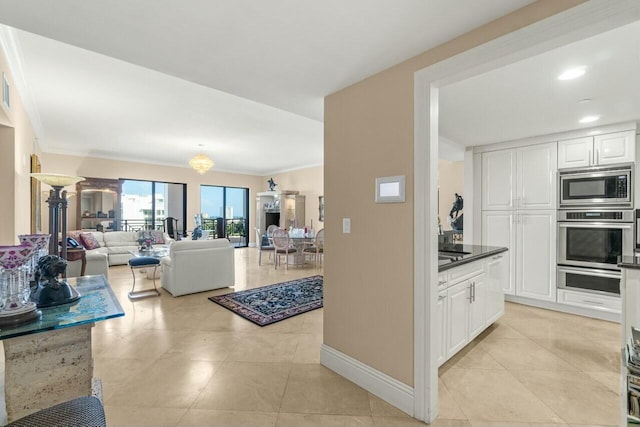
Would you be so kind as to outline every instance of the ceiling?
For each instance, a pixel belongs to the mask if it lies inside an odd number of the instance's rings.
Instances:
[[[640,21],[615,29],[442,88],[440,92],[440,134],[460,147],[507,141],[603,125],[640,120]],[[583,65],[587,68],[584,76],[571,80],[562,81],[557,78],[565,69]],[[578,120],[587,115],[599,115],[600,120],[582,125]]]
[[[532,2],[528,0],[415,0],[232,0],[135,0],[88,1],[82,0],[0,0],[0,22],[14,29],[3,31],[14,47],[22,69],[12,71],[27,92],[23,96],[44,152],[84,155],[182,166],[201,149],[216,161],[215,169],[261,175],[323,163],[323,97]]]

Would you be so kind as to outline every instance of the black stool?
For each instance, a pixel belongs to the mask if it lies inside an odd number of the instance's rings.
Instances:
[[[99,399],[93,396],[87,396],[74,399],[39,411],[19,419],[7,425],[7,427],[67,427],[71,426],[78,427],[106,427],[106,421],[103,407]]]
[[[127,295],[131,299],[141,298],[151,296],[159,296],[160,294],[156,286],[156,275],[157,269],[160,264],[160,259],[158,258],[141,256],[132,258],[128,261],[128,263],[131,269],[133,277],[133,285],[131,290]],[[154,267],[153,276],[153,281],[154,289],[150,289],[138,291],[135,291],[136,278],[134,269],[146,268],[150,268]]]

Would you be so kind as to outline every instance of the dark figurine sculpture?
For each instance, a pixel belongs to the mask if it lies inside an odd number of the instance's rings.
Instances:
[[[463,213],[458,217],[459,213],[463,208],[463,198],[457,193],[455,193],[455,200],[453,204],[452,208],[449,214],[451,228],[455,231],[463,231]]]
[[[197,240],[201,238],[203,234],[201,226],[196,226],[193,231],[192,234],[192,240]]]
[[[267,181],[269,185],[269,191],[274,191],[277,185],[273,180],[273,178],[271,178],[268,180]]]
[[[38,308],[58,305],[75,301],[80,297],[79,293],[74,289],[65,281],[58,278],[65,273],[67,265],[67,261],[59,256],[53,255],[46,255],[39,259],[35,276],[36,282],[35,289],[32,289],[31,300],[35,302]]]

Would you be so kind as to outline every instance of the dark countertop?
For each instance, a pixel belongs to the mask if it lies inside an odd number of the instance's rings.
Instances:
[[[440,256],[438,262],[438,272],[445,271],[459,266],[468,263],[507,251],[509,249],[505,247],[499,247],[475,245],[451,244],[439,244],[439,255],[442,255],[455,256],[448,259],[440,259]],[[640,264],[639,263],[637,268],[640,268]]]
[[[629,268],[640,269],[640,257],[636,256],[620,256],[619,259],[618,263],[618,267],[625,268]]]

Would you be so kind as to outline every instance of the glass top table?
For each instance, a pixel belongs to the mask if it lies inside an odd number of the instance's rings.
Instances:
[[[162,258],[169,255],[169,250],[165,247],[161,248],[156,248],[158,249],[153,248],[150,250],[134,250],[128,251],[136,257],[147,257]]]
[[[124,316],[124,311],[103,274],[95,276],[85,276],[66,279],[68,283],[76,289],[81,295],[80,299],[73,303],[47,308],[41,308],[42,316],[40,320],[10,327],[0,328],[0,340],[47,331],[72,327],[118,317]]]

